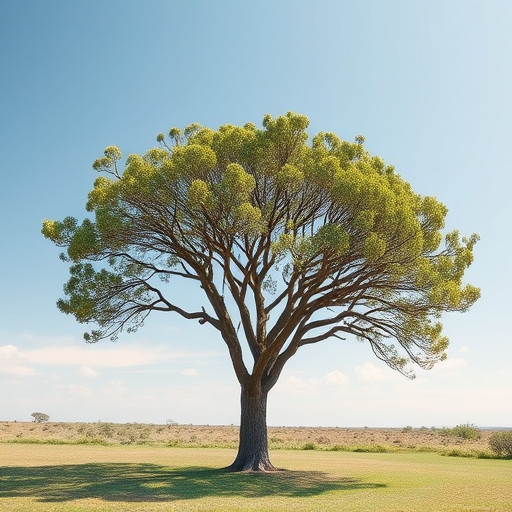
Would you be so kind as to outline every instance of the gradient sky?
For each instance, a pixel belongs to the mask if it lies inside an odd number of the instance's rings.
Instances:
[[[154,314],[137,333],[122,335],[116,343],[85,344],[81,338],[85,328],[58,311],[55,305],[67,276],[67,268],[58,258],[59,250],[39,234],[43,218],[84,217],[86,196],[97,176],[90,166],[107,145],[118,145],[126,156],[154,147],[156,134],[197,122],[215,129],[223,123],[261,125],[262,116],[298,112],[310,116],[310,134],[329,130],[348,140],[363,133],[367,150],[384,158],[422,195],[435,195],[449,207],[447,225],[467,235],[477,231],[481,238],[466,280],[482,288],[482,298],[468,313],[444,316],[445,331],[451,340],[448,360],[410,382],[374,358],[369,346],[349,339],[304,348],[291,360],[269,398],[269,425],[377,426],[449,426],[470,421],[481,426],[512,426],[511,235],[512,3],[507,0],[382,0],[187,1],[141,0],[1,0],[0,7],[0,155],[1,169],[0,420],[30,421],[33,411],[43,411],[56,421],[177,422],[201,424],[239,423],[239,391],[224,345],[215,332],[172,315]]]

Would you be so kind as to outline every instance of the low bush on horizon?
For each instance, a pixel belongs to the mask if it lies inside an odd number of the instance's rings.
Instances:
[[[499,456],[505,458],[512,458],[512,431],[505,431],[501,432],[497,432],[492,434],[489,440],[489,444],[492,450]]]
[[[452,428],[443,428],[438,432],[442,435],[456,437],[467,440],[476,440],[481,438],[481,434],[480,430],[476,425],[469,423],[459,424]]]

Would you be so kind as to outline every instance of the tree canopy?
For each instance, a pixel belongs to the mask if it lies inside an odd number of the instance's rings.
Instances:
[[[138,328],[151,311],[172,312],[215,328],[226,343],[240,384],[259,381],[267,391],[275,384],[284,366],[300,347],[351,335],[368,343],[377,357],[406,375],[412,375],[410,362],[427,369],[445,357],[448,340],[443,334],[439,316],[446,311],[465,311],[479,298],[479,289],[462,283],[464,272],[471,263],[477,235],[462,238],[456,230],[443,235],[447,208],[433,197],[418,195],[391,165],[365,151],[363,136],[350,143],[324,131],[308,139],[308,117],[291,113],[278,117],[264,116],[262,129],[248,123],[243,126],[226,125],[214,130],[195,124],[157,136],[158,146],[141,155],[131,154],[122,166],[120,149],[110,145],[92,167],[103,174],[97,178],[86,205],[93,216],[79,223],[75,218],[44,222],[42,234],[68,251],[61,258],[70,263],[70,278],[64,289],[66,298],[57,301],[60,310],[97,327],[84,336],[89,343]],[[185,309],[180,303],[179,279],[195,283],[203,301],[196,309]],[[242,345],[247,344],[255,362],[250,368],[242,359]]]
[[[48,422],[50,418],[49,415],[46,414],[41,412],[35,412],[30,415],[34,418],[34,422],[41,423]]]

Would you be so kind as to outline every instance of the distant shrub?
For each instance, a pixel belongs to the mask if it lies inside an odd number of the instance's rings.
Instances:
[[[491,435],[489,440],[489,444],[491,448],[495,453],[501,457],[512,458],[512,431],[506,431],[502,432],[497,432]]]
[[[109,423],[98,423],[98,429],[101,435],[108,438],[112,437],[114,433],[113,426],[113,424]]]
[[[403,427],[402,431],[405,432],[410,432],[414,429],[413,428],[412,426],[407,426]]]
[[[87,437],[85,438],[78,439],[72,444],[83,445],[95,445],[108,446],[109,444],[105,439],[93,437]]]
[[[473,424],[467,423],[465,424],[459,424],[452,428],[445,428],[438,430],[440,435],[456,437],[468,440],[473,440],[480,439],[481,433],[478,427]]]
[[[311,442],[307,442],[309,443],[304,444],[302,448],[304,450],[316,450],[317,448],[316,444]]]
[[[337,444],[330,447],[330,451],[350,451],[350,447],[346,445]]]
[[[452,457],[480,458],[481,459],[491,459],[497,457],[489,451],[478,449],[472,449],[466,450],[458,448],[447,450],[441,451],[441,455]]]
[[[447,451],[442,455],[445,455],[451,457],[475,457],[475,454],[472,452],[456,448]]]
[[[481,433],[478,427],[474,424],[466,423],[467,424],[462,424],[455,426],[452,430],[452,432],[455,437],[459,437],[463,439],[480,439]]]
[[[392,447],[379,444],[369,444],[367,445],[359,445],[353,449],[354,452],[361,453],[389,453],[397,450]]]

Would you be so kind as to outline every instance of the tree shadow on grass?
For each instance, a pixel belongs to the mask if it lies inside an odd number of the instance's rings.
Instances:
[[[210,497],[262,497],[269,496],[308,497],[332,491],[352,491],[384,487],[384,484],[370,483],[351,478],[335,478],[323,472],[287,471],[268,473],[230,473],[223,470],[204,467],[188,467],[174,468],[150,464],[106,463],[93,464],[25,467],[0,467],[0,498],[17,497],[33,497],[42,502],[61,502],[89,498],[96,498],[108,501],[127,502],[150,502],[169,501]]]

